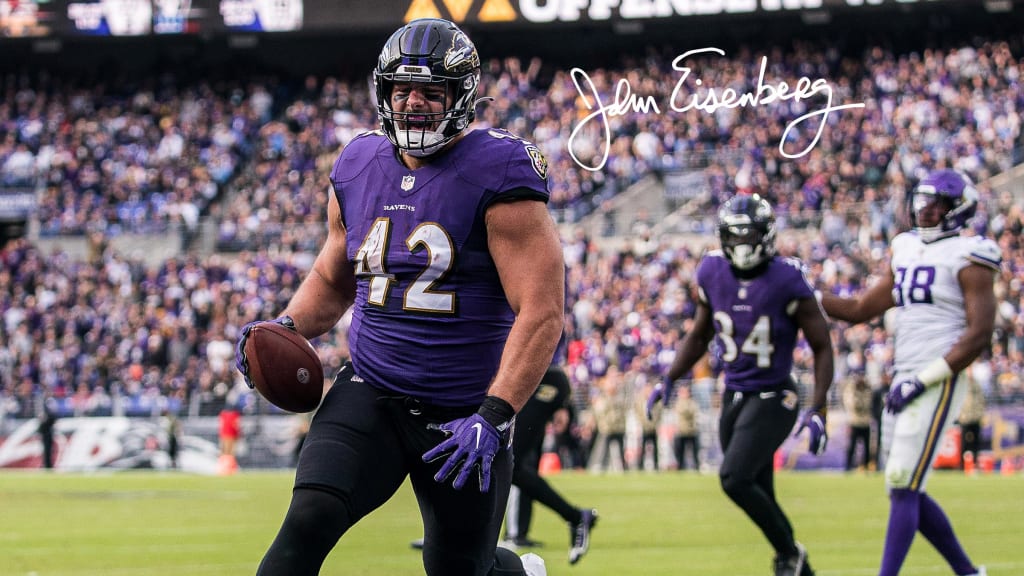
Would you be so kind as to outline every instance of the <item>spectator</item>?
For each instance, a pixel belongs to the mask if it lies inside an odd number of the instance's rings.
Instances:
[[[849,471],[854,469],[854,457],[859,444],[862,450],[862,470],[868,470],[872,455],[871,430],[872,416],[871,412],[872,402],[872,391],[862,371],[852,371],[846,380],[843,392],[843,406],[846,412],[849,430],[845,464],[845,469]]]
[[[690,386],[679,386],[676,401],[673,409],[676,416],[676,427],[673,440],[674,453],[677,464],[678,470],[692,469],[699,472],[701,468],[698,419],[700,410],[696,400],[691,396]],[[688,461],[687,457],[687,451],[692,456]]]
[[[973,376],[973,364],[972,369],[968,371],[966,382],[967,386],[967,394],[957,420],[960,428],[961,436],[961,467],[964,459],[969,455],[974,462],[978,462],[978,454],[982,447],[981,432],[982,423],[985,413],[985,398],[979,382]]]

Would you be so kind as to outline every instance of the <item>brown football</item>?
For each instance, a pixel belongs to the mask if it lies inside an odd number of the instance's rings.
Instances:
[[[284,410],[298,413],[309,412],[317,408],[322,398],[324,383],[323,367],[315,349],[302,335],[276,322],[261,322],[252,328],[245,345],[244,350],[248,364],[250,380],[256,389],[271,403]]]

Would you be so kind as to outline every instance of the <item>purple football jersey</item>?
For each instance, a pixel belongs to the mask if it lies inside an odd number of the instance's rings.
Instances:
[[[734,274],[728,261],[720,251],[712,251],[704,256],[697,270],[697,279],[702,298],[711,308],[716,334],[716,342],[720,348],[724,367],[726,390],[753,391],[775,389],[782,385],[790,375],[799,328],[794,318],[795,304],[800,299],[813,298],[813,288],[804,277],[802,264],[798,259],[774,257],[764,272],[752,279],[741,279]]]
[[[407,394],[440,406],[463,406],[481,403],[498,368],[501,354],[514,317],[488,249],[484,214],[492,203],[516,199],[549,200],[544,159],[537,147],[502,130],[473,130],[427,165],[411,172],[397,158],[394,146],[380,132],[368,133],[352,140],[337,160],[330,176],[347,231],[347,252],[356,272],[357,290],[350,333],[350,351],[355,373],[373,384],[399,394]]]

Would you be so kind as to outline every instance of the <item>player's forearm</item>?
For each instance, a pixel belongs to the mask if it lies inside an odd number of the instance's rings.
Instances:
[[[354,292],[333,284],[314,267],[302,282],[283,313],[292,317],[300,334],[307,338],[312,338],[325,333],[333,328],[354,300]]]
[[[829,317],[854,324],[862,322],[870,318],[861,311],[858,300],[847,298],[841,298],[830,294],[824,293],[821,299],[822,308]]]
[[[821,348],[814,351],[815,360],[814,363],[814,371],[815,385],[812,404],[812,408],[819,411],[826,411],[828,402],[828,392],[833,383],[834,371],[834,360],[831,346],[825,348]]]
[[[551,361],[563,329],[563,315],[555,308],[541,313],[521,313],[514,323],[508,337],[497,374],[487,394],[500,397],[511,405],[516,412],[522,409],[539,384]]]
[[[948,353],[944,357],[952,372],[959,373],[972,364],[991,343],[992,329],[977,328],[973,330],[969,328]]]
[[[696,363],[707,353],[710,338],[704,338],[691,332],[684,339],[679,346],[675,358],[665,376],[672,381],[678,380],[691,370]]]

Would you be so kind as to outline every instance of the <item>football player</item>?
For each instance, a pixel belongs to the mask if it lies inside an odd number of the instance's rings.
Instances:
[[[556,362],[549,367],[536,391],[518,415],[514,435],[514,464],[512,482],[518,493],[518,497],[511,499],[506,520],[507,538],[517,547],[528,547],[540,545],[529,538],[529,530],[531,525],[533,502],[537,501],[556,513],[568,524],[570,534],[569,559],[570,565],[579,562],[589,549],[590,534],[598,519],[597,511],[590,508],[580,508],[570,503],[549,484],[539,473],[539,467],[547,425],[558,411],[567,409],[571,393],[571,386],[565,370]]]
[[[800,330],[813,351],[815,388],[811,408],[804,413],[798,433],[809,428],[810,451],[821,455],[827,442],[825,425],[827,393],[833,379],[833,354],[827,321],[799,260],[776,256],[774,212],[769,202],[758,195],[740,194],[726,201],[718,212],[718,233],[721,249],[708,252],[702,258],[696,273],[699,299],[691,331],[686,334],[664,379],[651,393],[646,406],[649,419],[657,402],[668,404],[675,381],[684,376],[708,351],[713,338],[720,349],[725,382],[719,428],[723,459],[719,472],[722,490],[750,517],[775,551],[775,576],[813,576],[805,547],[795,539],[794,530],[775,497],[773,455],[792,430],[798,418],[799,396],[791,373],[794,352]]]
[[[978,194],[968,177],[953,170],[937,170],[924,177],[909,197],[912,230],[897,235],[892,242],[889,269],[878,282],[853,299],[825,294],[821,303],[832,318],[854,323],[865,322],[893,308],[894,374],[886,399],[883,423],[885,478],[890,498],[890,512],[879,576],[898,574],[918,530],[940,552],[958,576],[984,574],[984,568],[975,567],[962,548],[943,510],[924,490],[943,435],[959,412],[967,392],[962,373],[991,342],[995,315],[994,277],[1002,259],[998,245],[982,237],[960,235],[977,210]]]
[[[496,549],[512,476],[511,441],[515,414],[525,405],[545,373],[563,328],[564,266],[558,233],[545,205],[549,197],[546,161],[535,145],[499,129],[468,130],[474,118],[481,61],[472,41],[453,23],[439,19],[419,19],[402,26],[387,40],[373,73],[381,130],[359,136],[346,145],[331,170],[327,238],[308,275],[281,314],[291,318],[300,334],[310,339],[330,330],[351,305],[350,361],[341,368],[312,421],[299,457],[291,503],[282,526],[259,567],[259,575],[315,575],[340,537],[359,520],[388,501],[409,477],[424,524],[423,564],[427,575],[543,574],[536,562],[509,564]],[[238,355],[239,370],[246,370],[244,354]],[[244,350],[245,329],[237,348]]]

